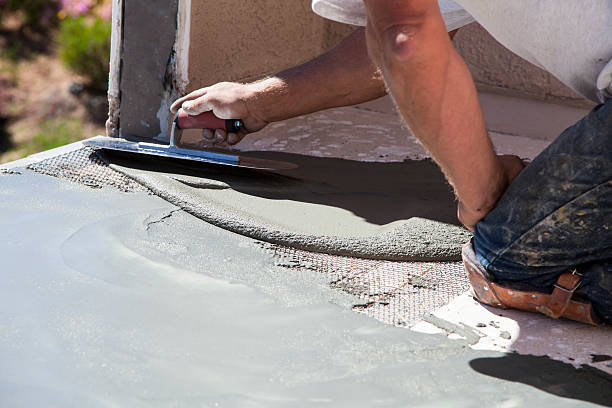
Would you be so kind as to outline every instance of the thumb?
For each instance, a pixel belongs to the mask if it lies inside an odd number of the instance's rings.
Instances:
[[[201,97],[193,100],[186,101],[182,105],[182,109],[190,115],[197,115],[201,113],[213,110],[213,106],[209,103],[205,95]]]

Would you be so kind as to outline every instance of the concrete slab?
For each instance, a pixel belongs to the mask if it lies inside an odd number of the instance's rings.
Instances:
[[[465,293],[447,305],[434,312],[434,319],[428,319],[413,326],[412,330],[425,333],[445,333],[451,337],[464,338],[472,336],[472,348],[480,350],[494,350],[528,355],[545,356],[577,367],[590,366],[612,375],[612,326],[595,327],[566,320],[553,320],[541,315],[512,310],[502,310],[483,305],[473,299],[469,293]],[[465,330],[458,333],[452,330],[457,326]]]
[[[612,406],[610,328],[594,328],[524,313],[485,308],[465,294],[431,315],[411,330],[385,325],[350,310],[352,296],[331,289],[326,277],[314,271],[282,268],[252,240],[208,225],[151,195],[93,189],[25,171],[20,166],[80,147],[76,144],[3,166],[16,171],[0,172],[0,252],[3,260],[0,311],[0,406],[273,406],[372,406],[461,407]],[[246,139],[238,148],[246,150],[277,150],[362,160],[394,161],[426,154],[382,100],[369,105],[326,112],[292,120]],[[549,142],[528,136],[491,133],[498,149],[531,158]]]
[[[339,157],[353,160],[389,162],[423,158],[429,156],[398,117],[391,98],[385,97],[358,106],[334,109],[270,125],[261,132],[249,136],[236,146],[236,150],[267,150],[309,154],[320,157]],[[475,339],[474,348],[547,356],[578,367],[586,363],[612,375],[612,363],[604,357],[592,356],[612,356],[611,328],[593,328],[567,321],[557,321],[525,313],[485,308],[466,294],[434,314],[433,322],[416,325],[415,330],[430,333],[445,333],[452,337],[465,337],[466,329]],[[480,94],[481,99],[491,138],[499,154],[516,154],[524,158],[533,159],[566,128],[588,113],[588,109],[571,107],[492,94]],[[457,328],[467,327],[460,336],[452,331]],[[485,327],[476,327],[484,321]]]
[[[238,144],[230,148],[240,151],[278,151],[310,155],[318,157],[335,157],[363,161],[401,161],[407,158],[419,159],[430,157],[399,117],[390,98],[385,97],[356,106],[332,109],[272,124],[257,133],[249,135]],[[524,158],[533,159],[565,129],[588,113],[588,109],[571,107],[532,100],[482,93],[480,97],[491,138],[498,154],[515,154]],[[186,131],[183,139],[186,146],[197,147],[214,147],[229,148],[225,145],[212,145],[202,139],[199,131]]]
[[[465,339],[452,340],[443,335],[423,334],[382,324],[348,309],[351,297],[330,288],[325,278],[313,271],[280,269],[253,241],[197,221],[154,196],[138,193],[121,193],[106,189],[93,189],[19,169],[21,174],[0,174],[0,255],[3,259],[0,312],[0,406],[179,406],[276,407],[297,406],[370,407],[374,406],[459,407],[611,406],[612,378],[598,368],[580,369],[548,358],[470,349]]]
[[[496,133],[524,137],[537,140],[552,141],[557,137],[568,127],[574,124],[588,113],[591,109],[543,102],[535,100],[505,96],[489,93],[480,93],[479,95],[488,129]]]

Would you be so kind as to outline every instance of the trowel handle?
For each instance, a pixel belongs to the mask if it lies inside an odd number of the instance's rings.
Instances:
[[[182,109],[180,109],[175,118],[176,123],[179,129],[214,129],[212,130],[221,129],[228,131],[226,132],[234,133],[243,128],[243,122],[238,119],[221,119],[214,115],[213,111],[208,111],[195,116],[191,116]]]

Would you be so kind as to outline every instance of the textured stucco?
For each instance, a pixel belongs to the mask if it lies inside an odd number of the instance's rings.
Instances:
[[[323,19],[310,10],[310,0],[278,2],[271,0],[252,2],[233,0],[214,1],[210,0],[189,1],[182,0],[182,12],[177,35],[177,0],[165,1],[123,0],[124,14],[121,59],[120,109],[113,105],[114,113],[120,112],[121,135],[130,138],[149,139],[166,133],[167,111],[166,107],[172,96],[164,83],[173,46],[178,54],[176,61],[182,63],[180,72],[175,72],[176,91],[186,92],[222,81],[246,81],[264,76],[298,64],[326,51],[351,32],[354,27]],[[549,74],[518,57],[499,44],[477,23],[461,29],[455,39],[456,48],[465,59],[479,89],[485,91],[588,107],[589,102],[569,89]]]
[[[474,78],[475,83],[480,90],[515,96],[527,97],[547,101],[565,103],[580,106],[588,106],[592,103],[576,93],[547,72],[528,62],[511,52],[499,43],[483,28],[477,22],[460,29],[454,40],[455,46],[466,62]]]
[[[320,54],[334,45],[342,38],[352,31],[354,27],[325,20],[312,12],[310,8],[310,0],[287,2],[264,0],[255,3],[232,0],[218,2],[206,1],[192,2],[189,56],[189,80],[188,91],[224,80],[246,80],[256,78],[297,64]],[[551,75],[512,53],[494,39],[478,24],[474,23],[461,29],[455,39],[455,46],[465,59],[480,90],[581,106],[590,105],[587,101],[567,87]]]
[[[192,2],[189,59],[189,80],[188,91],[226,80],[243,80],[257,77],[290,67],[320,54],[334,45],[342,38],[352,31],[354,27],[325,20],[313,13],[310,7],[310,0],[288,1],[262,0],[251,2],[240,0],[204,0]]]

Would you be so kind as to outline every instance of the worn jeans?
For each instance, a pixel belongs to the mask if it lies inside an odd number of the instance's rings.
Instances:
[[[476,225],[473,243],[477,259],[498,282],[518,288],[550,292],[559,275],[576,267],[583,273],[582,282],[574,296],[591,301],[596,313],[607,323],[612,323],[612,98],[598,106],[579,122],[567,129],[531,163],[524,169],[509,187],[493,210]]]

